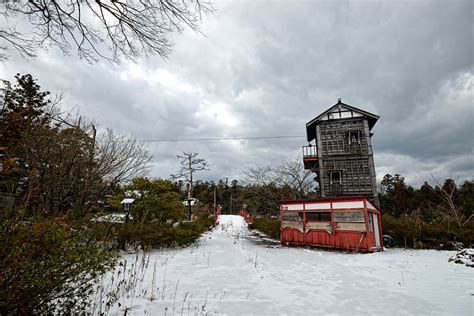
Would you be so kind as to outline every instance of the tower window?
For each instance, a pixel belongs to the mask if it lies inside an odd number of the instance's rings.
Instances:
[[[342,184],[342,173],[339,171],[334,171],[329,173],[330,179],[330,185],[337,184]]]
[[[349,132],[348,133],[348,143],[349,145],[356,144],[360,144],[361,138],[361,132],[359,131],[351,131]]]

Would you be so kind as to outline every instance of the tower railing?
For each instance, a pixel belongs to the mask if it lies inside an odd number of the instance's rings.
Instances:
[[[318,156],[317,151],[317,147],[313,145],[309,145],[307,146],[302,146],[303,159],[308,158],[317,158]]]

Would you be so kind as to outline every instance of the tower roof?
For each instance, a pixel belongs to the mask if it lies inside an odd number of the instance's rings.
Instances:
[[[369,130],[371,130],[379,118],[379,116],[347,104],[341,102],[340,98],[337,103],[316,117],[306,124],[306,128],[307,138],[308,142],[309,142],[316,138],[316,125],[322,121],[356,118],[359,117],[364,117],[368,119]]]

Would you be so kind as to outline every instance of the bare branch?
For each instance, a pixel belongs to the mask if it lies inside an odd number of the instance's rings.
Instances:
[[[27,59],[36,57],[35,50],[36,47],[34,39],[30,39],[26,38],[19,32],[14,28],[9,28],[1,29],[0,27],[0,40],[6,44],[0,45],[0,51],[6,52],[4,53],[0,53],[0,61],[7,59],[9,57],[6,53],[9,46],[13,47],[22,57]]]
[[[310,179],[312,175],[311,170],[305,170],[303,165],[301,155],[293,158],[287,158],[282,160],[280,165],[276,171],[278,178],[278,183],[282,185],[286,185],[292,189],[295,193],[295,199],[299,199],[304,198],[313,187],[315,182]]]
[[[165,59],[171,51],[172,44],[169,39],[169,35],[174,32],[181,32],[184,25],[200,34],[199,24],[203,13],[211,13],[213,9],[210,3],[198,0],[130,0],[126,1],[110,0],[6,0],[4,17],[8,20],[17,17],[27,17],[34,31],[28,36],[11,29],[0,28],[0,38],[26,57],[34,57],[35,48],[42,46],[55,46],[59,48],[66,54],[70,54],[72,49],[76,49],[79,56],[89,61],[94,61],[100,58],[116,61],[122,56],[132,60],[142,55],[158,54]],[[111,51],[111,55],[104,55],[102,45]],[[0,49],[6,49],[7,45],[2,45]]]
[[[442,199],[442,204],[437,207],[438,211],[444,216],[455,221],[459,228],[461,228],[469,222],[473,218],[474,214],[471,214],[468,218],[464,213],[461,207],[458,206],[456,202],[456,196],[457,189],[456,184],[453,180],[449,179],[442,185],[436,178],[432,176],[433,179],[436,185],[434,192]]]
[[[247,181],[253,184],[261,185],[266,187],[271,185],[272,183],[276,183],[277,179],[277,176],[272,168],[268,167],[252,167],[248,170],[243,172],[247,179]]]

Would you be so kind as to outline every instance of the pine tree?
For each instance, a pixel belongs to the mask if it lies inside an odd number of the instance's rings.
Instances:
[[[44,130],[50,129],[51,118],[45,111],[47,107],[52,103],[49,97],[49,92],[42,92],[40,87],[30,74],[24,75],[17,74],[15,77],[17,82],[13,88],[7,90],[5,94],[3,106],[0,113],[0,146],[4,152],[1,171],[0,169],[0,191],[17,194],[23,199],[29,190],[28,184],[31,184],[31,179],[37,172],[35,164],[29,158],[29,146],[34,140],[34,135],[39,129]]]

